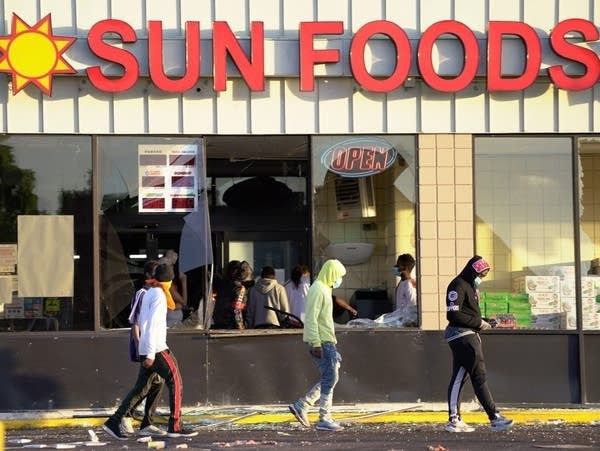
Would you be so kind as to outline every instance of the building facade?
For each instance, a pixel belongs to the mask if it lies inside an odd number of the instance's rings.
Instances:
[[[264,265],[276,267],[278,280],[287,281],[295,264],[308,264],[314,276],[326,258],[340,258],[349,272],[336,294],[355,305],[361,323],[338,317],[340,349],[348,352],[336,398],[340,403],[444,401],[451,360],[443,338],[446,286],[475,252],[486,257],[493,269],[481,287],[481,310],[504,326],[485,334],[491,386],[499,403],[587,404],[600,402],[600,389],[592,382],[600,373],[600,230],[598,221],[600,150],[600,10],[590,1],[433,1],[299,0],[39,1],[26,3],[4,0],[0,39],[0,212],[0,307],[1,350],[9,363],[0,409],[111,408],[127,389],[137,368],[127,365],[127,306],[140,281],[144,261],[177,249],[192,317],[169,332],[169,342],[179,357],[186,384],[185,404],[285,403],[314,378],[314,368],[305,354],[299,329],[234,331],[211,328],[212,282],[232,260],[248,260],[257,276]],[[394,310],[397,279],[391,269],[402,252],[415,255],[418,300],[416,321],[379,326],[371,320]]]

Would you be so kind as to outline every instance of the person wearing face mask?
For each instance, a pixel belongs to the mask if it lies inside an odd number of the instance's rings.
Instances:
[[[308,427],[310,423],[307,412],[309,407],[315,404],[319,399],[319,420],[316,425],[316,430],[337,431],[344,429],[341,425],[332,419],[331,414],[334,388],[338,381],[341,357],[336,348],[337,343],[332,312],[333,308],[332,291],[340,286],[346,270],[342,263],[336,259],[326,260],[315,281],[310,287],[307,295],[303,341],[308,344],[310,354],[320,373],[320,380],[303,396],[294,403],[289,405],[289,410],[301,424]]]
[[[481,341],[480,332],[493,327],[482,317],[479,305],[479,291],[478,287],[490,270],[490,266],[483,257],[476,255],[468,261],[461,273],[451,281],[447,288],[446,301],[447,316],[448,324],[445,331],[445,338],[452,352],[453,362],[452,374],[448,388],[448,401],[449,421],[445,428],[449,432],[471,432],[475,429],[463,421],[460,414],[460,397],[462,388],[469,376],[476,396],[489,418],[491,429],[496,431],[511,428],[513,420],[504,417],[500,414],[493,399],[486,380],[486,371]]]
[[[396,265],[392,269],[395,276],[400,277],[400,281],[397,285],[396,289],[395,304],[395,309],[404,309],[410,307],[416,307],[416,281],[412,276],[412,272],[415,266],[415,260],[413,256],[407,253],[398,256]]]
[[[290,279],[284,284],[290,307],[290,313],[301,319],[304,323],[305,314],[306,296],[310,286],[310,273],[309,268],[305,265],[296,265],[291,272]]]

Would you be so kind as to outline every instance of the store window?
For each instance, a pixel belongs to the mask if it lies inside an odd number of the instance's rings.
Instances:
[[[92,198],[92,175],[91,138],[76,136],[4,136],[0,138],[0,331],[89,330],[93,329]]]
[[[580,251],[582,260],[580,265],[582,278],[581,291],[581,325],[584,330],[595,330],[600,329],[600,217],[600,137],[587,137],[578,139],[577,144],[577,151],[579,166],[579,181],[580,217]],[[576,323],[576,317],[571,311],[567,316],[568,327],[574,327]]]
[[[312,184],[314,199],[313,254],[313,270],[316,275],[321,265],[329,258],[337,258],[346,266],[347,272],[343,285],[334,291],[334,295],[347,301],[357,312],[356,318],[335,303],[334,307],[335,322],[358,327],[401,327],[418,325],[418,295],[414,305],[397,305],[396,294],[401,279],[394,274],[394,267],[400,254],[409,254],[416,259],[415,172],[415,137],[390,135],[366,136],[312,136]],[[414,289],[418,268],[414,268],[408,282]]]
[[[571,137],[477,137],[474,141],[474,179],[476,252],[489,260],[493,269],[481,285],[481,307],[485,317],[497,319],[501,327],[551,330],[576,328],[576,307],[578,286],[575,268],[572,142]]]
[[[204,175],[203,140],[191,138],[139,137],[100,137],[98,144],[100,167],[100,272],[101,326],[105,328],[128,327],[129,308],[132,295],[143,284],[143,265],[147,260],[162,258],[170,248],[178,253],[179,259],[176,264],[176,271],[203,266],[210,252],[210,240],[204,236],[206,223],[204,214],[206,186]],[[186,303],[188,308],[197,310],[203,295],[201,282],[190,276],[186,282]],[[175,283],[182,284],[178,276]]]

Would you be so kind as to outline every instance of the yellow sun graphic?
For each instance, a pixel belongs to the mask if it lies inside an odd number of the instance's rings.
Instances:
[[[52,35],[51,18],[49,14],[32,27],[27,24],[17,15],[13,13],[12,26],[12,34],[5,36],[0,36],[0,72],[12,73],[12,91],[14,95],[30,83],[37,85],[46,95],[51,95],[52,87],[52,75],[60,73],[75,73],[75,70],[62,56],[66,49],[74,42],[75,38],[71,37],[56,36]]]

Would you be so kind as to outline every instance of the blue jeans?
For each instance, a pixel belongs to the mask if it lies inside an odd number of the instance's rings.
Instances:
[[[340,363],[342,359],[336,348],[335,344],[331,342],[326,342],[321,344],[322,354],[322,358],[317,358],[311,355],[320,372],[320,379],[300,400],[304,406],[311,406],[315,405],[316,401],[320,399],[319,408],[319,415],[320,419],[329,418],[333,399],[333,394],[334,388],[339,379],[339,373]]]

